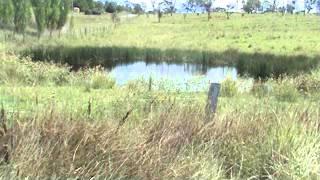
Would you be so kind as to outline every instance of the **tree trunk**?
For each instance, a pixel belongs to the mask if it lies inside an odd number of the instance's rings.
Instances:
[[[161,17],[161,12],[162,11],[158,10],[158,23],[160,23]]]
[[[208,11],[208,22],[211,18],[211,13],[212,12]]]

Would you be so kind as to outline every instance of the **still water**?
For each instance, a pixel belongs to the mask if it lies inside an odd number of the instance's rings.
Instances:
[[[223,80],[228,77],[235,79],[237,78],[237,72],[236,68],[232,67],[209,67],[205,65],[199,64],[183,64],[151,63],[147,63],[142,61],[128,64],[118,64],[113,68],[108,70],[116,81],[119,86],[124,85],[129,82],[140,79],[147,81],[151,78],[153,83],[155,86],[164,82],[168,88],[183,90],[200,90],[208,86],[209,83],[219,83]]]

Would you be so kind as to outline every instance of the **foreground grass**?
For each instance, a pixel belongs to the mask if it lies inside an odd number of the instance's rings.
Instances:
[[[1,174],[2,178],[43,177],[55,177],[115,179],[245,179],[316,179],[320,177],[319,144],[320,139],[319,128],[319,86],[320,76],[318,71],[293,78],[285,77],[281,80],[269,80],[265,82],[257,82],[246,91],[239,91],[238,87],[248,80],[240,80],[236,82],[229,80],[223,81],[217,114],[209,123],[204,123],[207,118],[205,111],[206,93],[174,92],[160,89],[149,91],[147,83],[134,82],[122,87],[115,86],[108,76],[100,75],[100,69],[71,72],[66,67],[43,63],[33,63],[28,60],[21,61],[12,56],[7,56],[1,61],[0,92],[0,100],[3,105],[0,116],[2,123],[0,153],[3,158]]]

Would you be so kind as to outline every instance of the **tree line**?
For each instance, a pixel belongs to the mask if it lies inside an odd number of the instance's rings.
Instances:
[[[74,0],[73,5],[74,7],[78,7],[80,10],[80,11],[85,13],[85,14],[89,15],[93,14],[94,15],[99,15],[105,12],[110,13],[120,12],[124,11],[132,13],[137,14],[143,13],[144,11],[141,5],[141,4],[138,3],[126,4],[125,5],[116,3],[115,1],[108,1],[108,0],[104,3],[100,1],[88,0]]]
[[[37,28],[38,38],[42,35],[46,29],[50,31],[51,36],[53,31],[57,30],[61,31],[67,21],[68,15],[72,7],[71,4],[71,0],[0,0],[0,23],[2,27],[7,27],[13,25],[15,33],[25,34],[28,25],[34,20],[36,24]]]

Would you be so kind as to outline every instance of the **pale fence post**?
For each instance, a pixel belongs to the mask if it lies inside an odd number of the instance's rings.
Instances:
[[[218,101],[218,97],[220,92],[221,85],[218,83],[211,83],[208,94],[208,100],[206,108],[207,117],[206,120],[207,122],[211,120],[214,115],[216,111]]]

